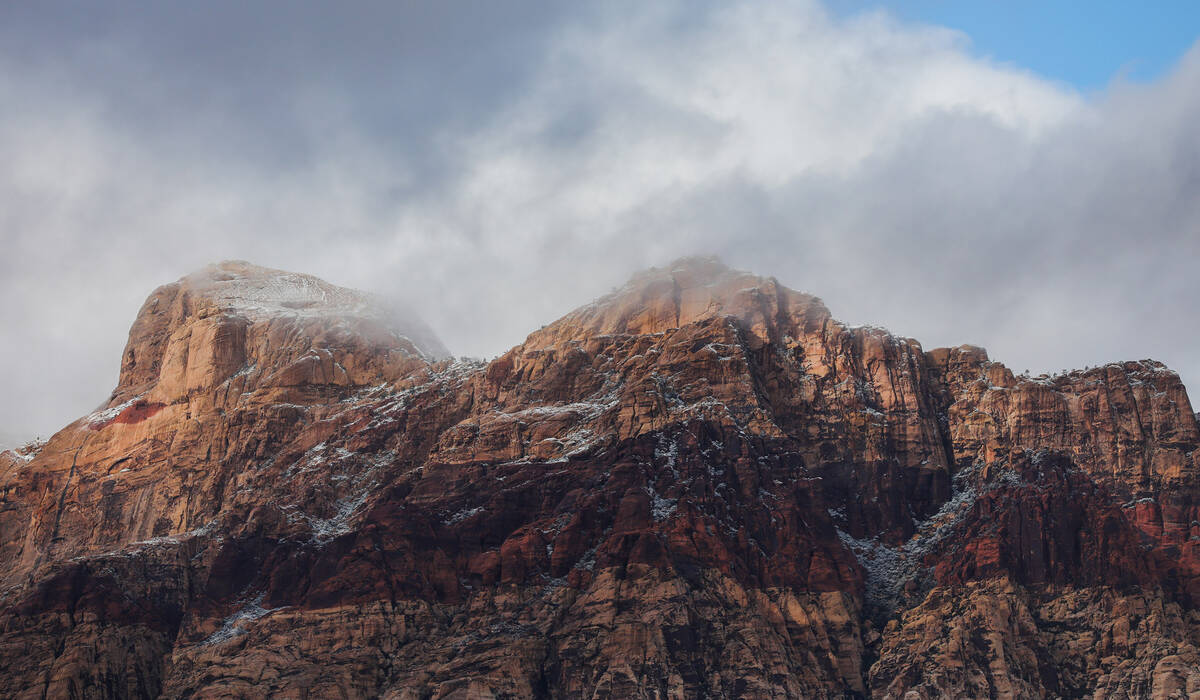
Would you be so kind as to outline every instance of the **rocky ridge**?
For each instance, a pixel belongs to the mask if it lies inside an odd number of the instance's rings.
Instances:
[[[1127,362],[1050,377],[1018,377],[974,346],[925,351],[917,341],[838,322],[817,298],[704,258],[637,274],[625,287],[547,326],[490,364],[454,361],[421,323],[388,315],[368,298],[309,277],[227,262],[154,291],[132,327],[117,387],[107,404],[40,444],[0,455],[0,693],[10,697],[783,697],[1186,697],[1200,692],[1200,439],[1196,416],[1178,376],[1155,361]]]

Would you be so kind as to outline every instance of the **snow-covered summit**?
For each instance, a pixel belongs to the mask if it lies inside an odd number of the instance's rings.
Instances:
[[[214,264],[185,277],[183,281],[192,293],[202,296],[224,309],[244,316],[253,321],[284,316],[311,318],[365,318],[380,322],[410,341],[425,355],[438,359],[451,356],[449,352],[432,331],[416,314],[376,295],[331,284],[315,276],[263,267],[243,261],[233,260]]]

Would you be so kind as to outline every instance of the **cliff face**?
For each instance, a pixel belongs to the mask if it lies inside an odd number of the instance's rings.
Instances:
[[[378,311],[369,298],[307,277],[227,262],[155,291],[133,325],[117,388],[107,406],[36,446],[0,456],[0,694],[13,697],[946,697],[1185,697],[1200,690],[1200,482],[1197,419],[1176,374],[1151,361],[1117,364],[1056,377],[1018,377],[973,346],[932,351],[879,329],[845,327],[815,298],[708,260],[687,260],[636,276],[626,287],[553,323],[488,365],[452,361],[423,325]]]

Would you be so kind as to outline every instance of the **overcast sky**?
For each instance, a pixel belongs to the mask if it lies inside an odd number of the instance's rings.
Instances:
[[[216,260],[235,258],[302,272],[402,299],[417,308],[455,354],[491,357],[520,342],[528,332],[622,283],[635,269],[705,253],[820,296],[845,322],[882,325],[932,347],[974,342],[1016,370],[1051,370],[1154,356],[1200,386],[1200,274],[1200,49],[1192,47],[1154,79],[1081,88],[975,45],[967,34],[882,10],[830,11],[817,2],[680,2],[602,3],[339,3],[317,10],[300,3],[102,3],[7,3],[0,15],[0,437],[47,435],[105,400],[114,385],[128,326],[150,290]]]

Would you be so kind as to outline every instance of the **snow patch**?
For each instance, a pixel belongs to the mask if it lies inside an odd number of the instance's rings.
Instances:
[[[456,524],[474,516],[483,511],[484,507],[476,507],[468,509],[463,509],[443,520],[443,524],[447,525],[447,526]]]
[[[664,434],[660,439],[655,448],[655,459],[664,459],[666,468],[675,473],[679,452],[678,439],[669,440]]]
[[[661,522],[667,520],[676,512],[678,499],[670,499],[662,497],[654,488],[649,486],[644,489],[651,498],[652,515],[655,522]]]
[[[94,428],[101,427],[115,419],[125,410],[143,398],[146,394],[141,394],[128,400],[117,406],[93,412],[83,419],[89,427]]]
[[[363,319],[376,322],[397,339],[409,342],[427,359],[449,358],[449,353],[428,327],[410,311],[397,309],[380,297],[356,290],[336,286],[313,276],[261,267],[240,261],[226,261],[187,276],[186,281],[197,291],[226,309],[254,320],[278,318],[317,318],[334,320]]]
[[[594,571],[596,564],[596,555],[598,550],[598,546],[594,546],[582,555],[573,568],[589,571]]]
[[[857,539],[841,529],[837,529],[839,538],[846,547],[852,551],[866,572],[866,602],[877,609],[892,610],[898,603],[905,584],[918,578],[925,568],[921,560],[954,532],[979,495],[971,482],[980,469],[978,464],[962,470],[953,477],[953,496],[934,514],[918,524],[917,532],[908,541],[897,547],[887,545],[875,538]],[[844,511],[830,511],[831,516],[844,518]]]
[[[356,495],[347,497],[340,500],[334,505],[334,515],[325,519],[317,519],[306,516],[310,528],[316,541],[322,541],[332,539],[351,531],[350,521],[367,500],[370,489],[366,489]]]
[[[9,447],[4,445],[0,445],[0,452],[6,452],[18,460],[24,463],[29,463],[40,453],[47,443],[47,441],[41,438],[37,438],[14,447]]]
[[[256,598],[244,604],[242,608],[231,615],[224,620],[221,628],[200,643],[205,646],[225,643],[247,633],[247,627],[252,623],[266,616],[283,609],[288,606],[270,609],[263,608],[261,604],[264,598],[264,594],[259,594]]]

